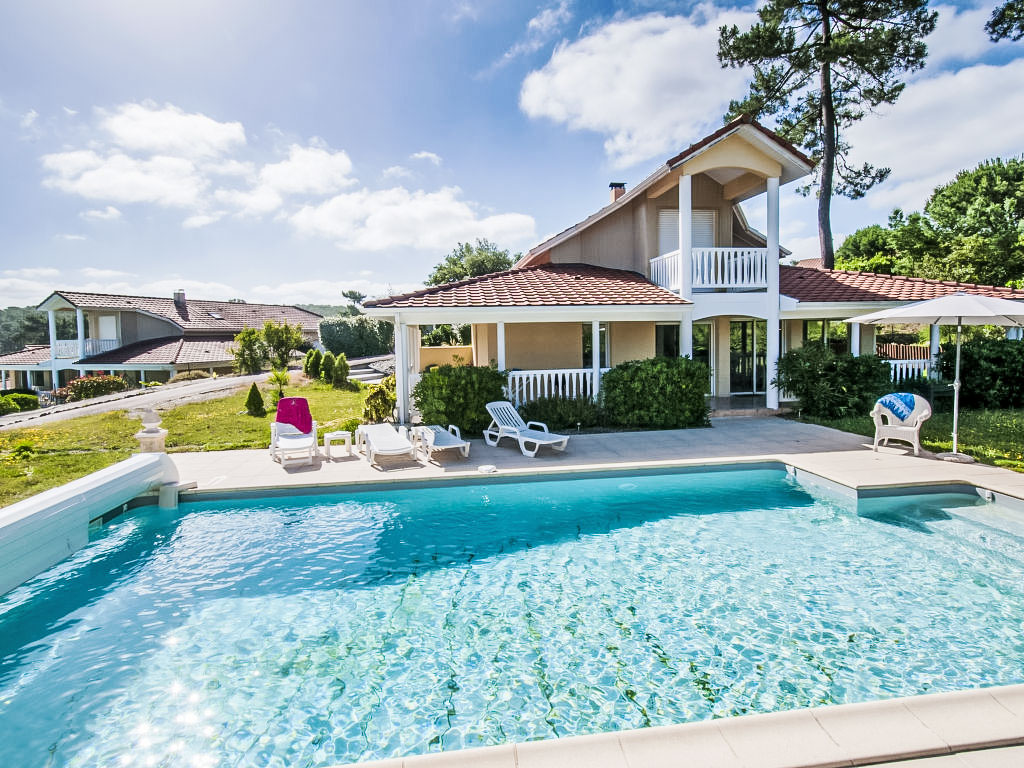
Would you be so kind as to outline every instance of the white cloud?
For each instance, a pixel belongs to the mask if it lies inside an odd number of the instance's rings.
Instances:
[[[31,109],[23,115],[20,121],[20,125],[24,130],[32,127],[38,117],[38,111]]]
[[[79,214],[81,218],[93,221],[100,221],[115,220],[121,218],[122,214],[120,210],[113,206],[109,205],[102,209],[96,209],[84,211]]]
[[[186,218],[182,223],[183,228],[188,229],[196,229],[201,228],[218,221],[226,214],[223,211],[213,212],[214,213],[195,214]]]
[[[227,189],[217,189],[214,194],[217,201],[221,203],[237,209],[239,213],[250,216],[259,216],[270,213],[278,209],[284,202],[283,197],[274,189],[264,184],[247,190]],[[202,218],[191,217],[198,221]]]
[[[200,166],[203,172],[213,175],[224,176],[233,176],[250,177],[255,176],[256,170],[255,163],[233,159],[225,159],[223,160],[210,162],[210,161],[203,162]]]
[[[527,28],[529,33],[537,35],[548,35],[556,31],[565,23],[571,19],[571,14],[567,0],[563,0],[558,5],[546,8],[528,21]]]
[[[574,42],[558,46],[546,65],[525,77],[520,94],[520,108],[531,118],[547,118],[575,130],[590,130],[607,136],[604,149],[614,165],[625,168],[659,154],[678,151],[719,123],[730,99],[744,94],[748,75],[742,70],[720,68],[717,61],[718,28],[729,23],[747,27],[756,19],[751,11],[718,8],[704,3],[689,17],[655,14],[607,23]]]
[[[364,189],[336,196],[319,205],[306,205],[290,218],[299,233],[330,238],[342,249],[378,251],[401,247],[446,251],[453,243],[483,237],[514,246],[530,241],[534,236],[535,224],[531,216],[514,213],[492,215],[481,218],[470,204],[458,198],[462,192],[456,187],[448,187],[432,192],[395,187],[391,189],[375,191]]]
[[[153,102],[147,102],[123,104],[110,113],[100,110],[101,126],[117,145],[127,150],[191,157],[210,157],[220,155],[246,144],[246,138],[242,124],[238,122],[222,123],[200,113],[187,113],[170,103],[160,107]]]
[[[526,33],[523,38],[514,43],[504,54],[480,74],[486,76],[491,74],[508,64],[518,57],[538,51],[560,30],[561,26],[569,21],[572,17],[569,0],[563,0],[557,5],[548,7],[543,9],[528,21]]]
[[[927,37],[928,55],[924,76],[938,67],[953,61],[967,61],[975,58],[990,49],[991,43],[984,28],[991,12],[991,8],[960,8],[949,5],[937,5],[932,8],[940,13],[935,31]]]
[[[135,274],[121,270],[97,268],[90,267],[79,268],[78,272],[87,278],[95,280],[98,279],[105,279],[126,278],[135,277]]]
[[[319,280],[298,281],[272,285],[258,285],[251,288],[246,295],[254,301],[291,304],[304,303],[329,304],[343,304],[342,291],[349,290],[357,290],[371,297],[383,296],[393,292],[400,293],[414,290],[423,287],[419,284],[411,283],[394,284],[364,279],[335,281]]]
[[[50,282],[18,278],[0,278],[0,307],[23,306],[36,306],[52,292],[53,286]]]
[[[26,267],[28,268],[11,269],[3,270],[2,275],[6,277],[29,279],[37,279],[57,277],[60,273],[58,269],[47,267]]]
[[[66,115],[72,117],[78,114],[78,110],[73,109],[66,106],[62,107]]]
[[[325,195],[334,193],[357,183],[356,179],[350,177],[353,166],[348,154],[342,150],[335,152],[321,146],[304,147],[293,144],[289,149],[289,156],[287,160],[277,163],[265,165],[259,173],[261,183],[282,194],[304,194]]]
[[[158,156],[143,160],[118,153],[101,155],[92,150],[78,150],[46,155],[42,158],[44,168],[52,174],[43,180],[44,185],[87,198],[126,203],[147,202],[169,207],[192,207],[198,204],[208,184],[200,175],[191,161],[180,157]]]
[[[59,234],[55,235],[55,239],[66,241],[83,241],[88,239],[87,236],[80,234]]]
[[[391,179],[412,178],[415,174],[409,169],[400,165],[395,165],[384,169],[381,176],[385,179]]]
[[[409,159],[418,160],[425,160],[436,166],[440,166],[442,159],[439,155],[433,152],[424,150],[413,153]]]

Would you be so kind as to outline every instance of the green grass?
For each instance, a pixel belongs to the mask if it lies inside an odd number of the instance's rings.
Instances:
[[[79,417],[46,425],[0,432],[0,507],[98,470],[124,459],[134,452],[138,444],[133,436],[141,427],[140,420],[129,418],[123,411]],[[181,406],[161,413],[162,427],[168,430],[167,448],[169,452],[222,450],[268,447],[273,411],[264,417],[250,417],[244,411],[247,389],[229,396]],[[321,384],[307,384],[303,386],[286,388],[286,394],[306,397],[321,433],[339,428],[345,420],[360,417],[366,390],[350,391],[333,389]]]
[[[1024,472],[1024,408],[995,410],[964,411],[960,413],[958,450],[972,456],[981,462]],[[921,432],[922,446],[930,452],[952,451],[952,413],[937,413],[924,423]],[[803,419],[809,422],[874,438],[874,424],[869,416],[855,418],[833,419]]]

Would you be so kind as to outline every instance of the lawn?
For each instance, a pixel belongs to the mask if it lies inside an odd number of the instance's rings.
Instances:
[[[963,411],[960,416],[958,449],[981,462],[1024,472],[1024,409]],[[930,452],[952,451],[952,413],[936,413],[923,424],[921,434],[922,446]],[[803,419],[806,421],[874,438],[874,426],[870,416],[842,419]]]
[[[98,470],[125,458],[135,451],[138,444],[133,436],[141,427],[140,420],[129,418],[123,411],[80,417],[47,425],[0,432],[0,507]],[[161,413],[163,427],[168,431],[167,452],[208,451],[268,447],[273,411],[264,417],[248,417],[244,409],[247,390],[224,397],[181,406]],[[334,389],[321,384],[286,387],[286,394],[306,397],[321,433],[340,428],[343,422],[361,416],[366,390],[350,391]]]

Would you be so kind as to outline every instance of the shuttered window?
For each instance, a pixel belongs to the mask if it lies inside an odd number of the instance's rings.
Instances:
[[[715,246],[716,219],[716,210],[692,210],[692,246],[698,248]],[[679,246],[678,231],[678,210],[672,209],[661,209],[658,213],[658,229],[659,255],[664,255],[677,250]]]

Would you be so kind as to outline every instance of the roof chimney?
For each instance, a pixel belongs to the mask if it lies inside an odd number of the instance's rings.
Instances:
[[[173,298],[175,305],[180,308],[184,308],[186,303],[185,291],[182,289],[176,289],[173,294]]]
[[[610,192],[610,202],[614,203],[616,201],[625,193],[625,183],[621,182],[613,182],[609,184]]]

